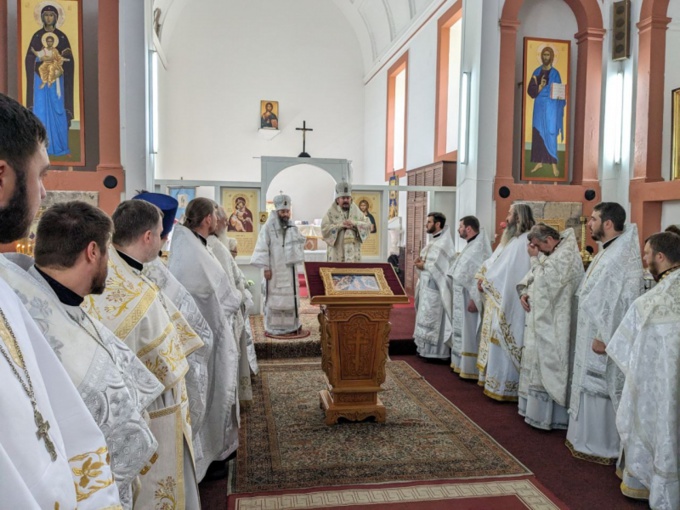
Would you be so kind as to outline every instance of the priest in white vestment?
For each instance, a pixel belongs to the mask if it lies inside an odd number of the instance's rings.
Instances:
[[[570,418],[566,444],[574,456],[580,459],[603,464],[613,464],[619,455],[620,443],[615,421],[616,408],[623,386],[623,374],[606,354],[605,349],[632,302],[642,293],[644,283],[637,228],[634,224],[625,227],[626,212],[618,203],[604,202],[595,206],[588,223],[593,239],[602,243],[602,247],[589,266],[578,291],[578,315],[576,341],[569,412]]]
[[[566,429],[568,425],[569,378],[572,364],[573,341],[576,325],[576,301],[575,294],[582,279],[584,270],[574,230],[570,228],[561,233],[546,224],[537,224],[530,231],[528,237],[532,269],[517,286],[522,306],[527,313],[519,385],[519,414],[525,417],[525,422],[536,428],[547,430],[556,429]]]
[[[218,220],[215,232],[207,237],[207,245],[210,250],[222,267],[228,278],[228,284],[230,288],[234,289],[241,299],[240,307],[233,315],[232,325],[233,333],[239,347],[239,372],[238,377],[239,385],[238,392],[240,404],[247,405],[251,402],[253,397],[251,377],[251,365],[250,360],[254,358],[254,345],[252,341],[251,330],[245,326],[249,321],[249,316],[247,312],[247,302],[249,298],[252,305],[252,299],[238,287],[236,279],[236,270],[237,266],[228,248],[219,240],[218,235],[226,231],[228,218],[224,209],[216,203]],[[258,371],[255,359],[255,368],[254,372]]]
[[[0,273],[20,297],[59,358],[105,437],[110,452],[111,466],[124,509],[133,508],[133,494],[140,474],[150,463],[158,445],[144,417],[147,407],[163,392],[163,386],[126,345],[99,322],[89,317],[80,307],[85,295],[103,292],[106,281],[108,256],[107,245],[112,229],[111,219],[98,208],[82,202],[56,204],[44,213],[38,226],[35,247],[35,265],[29,256],[17,254],[5,255],[17,265],[0,258]],[[68,245],[63,244],[63,239],[69,239]],[[130,443],[137,446],[133,449],[129,448]]]
[[[228,219],[223,207],[218,206],[218,228],[214,236],[229,252],[231,256],[227,265],[229,269],[227,272],[231,282],[233,280],[237,289],[241,293],[242,297],[240,310],[244,318],[244,326],[247,342],[247,355],[248,361],[252,374],[257,375],[259,371],[255,349],[251,325],[249,317],[254,304],[252,294],[249,287],[254,283],[248,280],[236,262],[235,258],[238,254],[238,248],[236,239],[226,236],[226,227]],[[208,240],[210,246],[214,247],[212,237],[211,235]],[[224,227],[223,231],[219,230]]]
[[[450,343],[452,328],[452,296],[451,281],[446,276],[455,258],[455,247],[444,215],[439,212],[432,212],[427,215],[426,232],[432,236],[430,241],[421,251],[414,263],[419,272],[419,278],[415,292],[415,308],[416,312],[414,338],[418,354],[425,358],[451,359]]]
[[[517,285],[530,269],[530,258],[527,252],[528,232],[534,224],[533,213],[528,205],[516,203],[511,206],[507,220],[507,225],[499,245],[490,258],[485,261],[477,275],[485,297],[484,311],[477,365],[479,372],[479,384],[484,387],[484,394],[497,401],[518,401],[519,375],[523,344],[525,317],[516,289]]]
[[[4,508],[19,509],[121,509],[119,496],[108,459],[108,449],[105,439],[56,355],[18,297],[0,275],[0,424],[0,503]],[[26,236],[30,225],[46,195],[42,180],[49,167],[46,130],[34,114],[9,97],[0,94],[0,186],[0,243],[10,243]],[[91,468],[93,463],[99,463],[96,469]]]
[[[149,406],[150,426],[158,442],[158,459],[142,477],[142,485],[136,504],[143,508],[165,501],[174,501],[179,507],[189,509],[201,508],[194,466],[192,435],[189,406],[185,377],[189,369],[188,356],[204,344],[173,304],[152,281],[143,275],[143,265],[157,257],[162,243],[162,213],[159,208],[143,200],[129,200],[119,204],[113,215],[114,233],[109,252],[109,269],[105,291],[100,295],[90,295],[82,306],[88,313],[102,322],[130,347],[164,386],[164,392]]]
[[[144,265],[143,274],[159,287],[163,294],[172,302],[202,341],[204,345],[190,354],[187,358],[190,367],[185,379],[189,401],[189,406],[193,439],[194,458],[196,466],[200,465],[204,456],[204,448],[201,440],[200,431],[207,412],[209,393],[209,369],[214,340],[212,331],[207,322],[200,312],[193,298],[182,284],[174,277],[160,257]]]
[[[607,354],[619,367],[626,377],[616,417],[616,423],[624,453],[621,489],[624,495],[638,499],[648,499],[651,509],[676,510],[680,509],[680,379],[680,236],[671,232],[652,234],[645,244],[644,257],[649,270],[658,282],[655,287],[635,300],[607,346]]]
[[[235,260],[238,252],[236,239],[226,236],[228,216],[223,207],[218,205],[217,212],[218,221],[215,233],[208,237],[208,245],[228,275],[230,281],[241,295],[241,305],[238,313],[243,319],[243,336],[245,337],[247,360],[251,373],[255,375],[259,372],[250,322],[250,313],[254,305],[250,286],[254,282],[249,282]]]
[[[453,262],[446,276],[451,280],[452,290],[452,300],[451,368],[462,378],[478,380],[477,356],[481,331],[481,319],[483,311],[483,297],[478,289],[475,277],[483,262],[491,256],[492,252],[491,245],[485,231],[480,228],[478,219],[473,216],[464,216],[459,222],[458,234],[467,244]]]
[[[185,377],[185,382],[189,399],[189,405],[193,439],[193,445],[195,464],[199,463],[203,456],[203,449],[198,432],[203,422],[208,402],[208,367],[213,345],[213,339],[212,332],[199,310],[194,300],[188,292],[169,271],[163,258],[160,256],[145,264],[142,273],[158,286],[166,297],[170,299],[198,336],[203,341],[203,346],[191,353],[187,358],[189,365],[189,369]],[[163,213],[163,228],[161,232],[161,239],[165,245],[173,227],[178,206],[178,200],[168,195],[157,193],[143,192],[132,198],[147,201],[157,206]]]
[[[301,329],[299,314],[299,288],[296,265],[304,261],[304,248],[305,238],[291,220],[291,198],[287,195],[281,194],[274,197],[275,211],[272,211],[266,223],[260,230],[257,242],[251,260],[251,264],[263,270],[263,286],[265,330],[267,334],[277,336],[298,334]]]
[[[371,231],[372,225],[357,205],[352,202],[352,189],[349,183],[343,181],[335,185],[335,200],[322,219],[321,227],[323,239],[327,244],[327,262],[361,262],[361,245],[368,237]]]
[[[172,239],[168,267],[171,272],[193,297],[200,311],[212,330],[214,343],[209,368],[209,405],[200,433],[205,458],[197,465],[198,480],[203,479],[211,462],[224,461],[238,448],[238,430],[239,410],[238,397],[239,345],[233,334],[233,321],[241,303],[241,295],[230,283],[227,275],[207,244],[207,238],[215,231],[217,220],[215,202],[205,198],[198,198],[191,201],[186,207],[184,225],[176,225]]]

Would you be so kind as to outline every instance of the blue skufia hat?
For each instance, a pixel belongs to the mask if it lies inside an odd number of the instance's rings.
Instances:
[[[143,192],[132,198],[137,199],[144,200],[157,206],[163,213],[163,221],[162,219],[163,228],[161,233],[161,237],[167,236],[171,231],[174,225],[175,217],[179,204],[176,199],[168,195],[157,193]]]

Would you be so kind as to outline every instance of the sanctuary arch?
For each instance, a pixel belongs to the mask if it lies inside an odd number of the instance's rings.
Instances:
[[[260,206],[260,211],[264,211],[267,206],[267,192],[273,180],[282,172],[288,169],[301,165],[313,166],[322,170],[329,174],[336,183],[345,180],[351,183],[352,178],[349,160],[343,159],[313,158],[294,158],[267,156],[262,156],[261,160],[261,170],[260,177],[261,181]],[[321,214],[323,215],[330,204],[333,196],[331,190],[331,194],[327,198],[327,202]],[[283,192],[289,195],[291,194],[291,189],[284,189]],[[293,219],[303,219],[294,214]],[[274,190],[278,194],[279,190]]]

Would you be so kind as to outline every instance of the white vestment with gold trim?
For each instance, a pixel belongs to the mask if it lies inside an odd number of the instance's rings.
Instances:
[[[82,306],[85,311],[105,325],[132,350],[164,386],[165,391],[149,406],[150,426],[158,442],[158,458],[148,471],[142,474],[142,485],[136,504],[146,508],[172,500],[181,508],[193,509],[200,507],[193,460],[191,423],[185,377],[189,369],[188,356],[204,344],[172,303],[153,282],[143,275],[141,271],[129,265],[118,253],[112,245],[109,249],[109,269],[104,294],[88,296]]]
[[[451,266],[447,275],[451,282],[453,296],[452,313],[451,358],[451,367],[461,378],[478,379],[477,359],[481,329],[481,318],[483,314],[483,297],[478,290],[475,276],[484,261],[490,257],[492,253],[491,245],[485,231],[482,228],[476,238],[466,244]],[[468,305],[471,300],[475,303],[478,312],[468,312]]]
[[[138,483],[138,477],[156,451],[157,443],[150,430],[144,416],[146,408],[162,393],[163,387],[126,345],[95,319],[90,319],[80,307],[62,304],[51,287],[33,266],[33,259],[20,254],[8,254],[0,260],[0,273],[22,300],[65,368],[76,388],[105,437],[111,457],[111,466],[124,508],[131,509],[133,505],[133,485]],[[136,448],[130,449],[129,444],[134,444]]]
[[[349,211],[345,212],[337,203],[333,203],[326,213],[321,224],[322,236],[327,245],[327,262],[361,262],[361,245],[369,236],[372,226],[370,222],[356,204],[351,203]],[[345,229],[342,224],[347,220],[352,221],[356,226],[352,229]]]
[[[607,345],[634,300],[641,295],[644,285],[637,227],[632,223],[605,249],[601,249],[588,267],[578,292],[578,315],[576,341],[569,412],[570,420],[567,436],[567,444],[576,457],[600,463],[613,463],[619,454],[620,442],[615,422],[615,413],[623,386],[624,375],[606,354],[597,354],[592,349],[593,340],[598,339]]]
[[[0,457],[0,491],[3,507],[15,509],[106,509],[121,509],[118,491],[108,461],[108,449],[104,438],[61,363],[18,297],[4,280],[0,278],[0,307],[8,324],[0,320],[0,347],[7,353],[20,376],[25,378],[24,369],[30,376],[37,409],[49,424],[48,435],[53,443],[57,456],[56,460],[52,460],[43,439],[38,438],[33,407],[26,392],[4,356],[0,356]],[[24,364],[23,368],[14,342],[21,350]]]
[[[517,295],[516,286],[530,269],[530,257],[527,251],[528,240],[526,232],[510,239],[505,245],[500,244],[489,259],[483,264],[477,276],[481,279],[485,297],[484,311],[477,366],[479,371],[479,384],[484,386],[484,393],[491,398],[503,401],[516,401],[518,397],[519,375],[522,354],[525,318],[523,309]]]
[[[616,417],[616,423],[625,455],[625,466],[622,489],[626,495],[625,485],[634,485],[626,479],[626,475],[632,476],[643,484],[649,491],[649,502],[652,509],[680,510],[680,420],[678,412],[680,404],[680,270],[676,269],[663,278],[655,287],[637,299],[629,309],[607,347],[607,353],[625,374],[625,381]]]
[[[570,228],[561,234],[560,242],[549,256],[541,255],[531,258],[532,269],[518,285],[517,289],[520,296],[528,294],[530,310],[526,315],[526,323],[519,386],[519,411],[527,423],[537,428],[548,430],[555,428],[566,429],[568,425],[569,378],[572,364],[573,340],[576,327],[576,292],[583,277],[583,265],[574,231]]]
[[[239,418],[238,391],[239,347],[233,333],[232,321],[241,304],[241,295],[230,284],[226,273],[210,249],[189,229],[181,225],[176,225],[174,229],[168,266],[169,270],[193,297],[201,313],[209,325],[213,333],[214,344],[209,366],[209,406],[200,433],[204,456],[203,460],[197,464],[197,474],[199,481],[204,477],[210,462],[225,459],[238,448],[238,422]]]

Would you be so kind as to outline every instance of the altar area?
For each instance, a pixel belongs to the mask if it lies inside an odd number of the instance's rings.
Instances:
[[[301,234],[305,236],[306,240],[304,248],[304,258],[305,262],[322,262],[326,261],[326,255],[327,245],[323,239],[320,225],[320,221],[315,220],[315,224],[302,224],[302,220],[296,220],[295,222]],[[298,265],[298,272],[303,274],[304,270],[302,264]]]
[[[254,305],[250,313],[256,315],[262,312],[262,271],[249,264],[260,229],[269,216],[268,203],[281,192],[291,196],[292,219],[299,222],[298,227],[306,238],[304,262],[326,262],[326,246],[322,238],[320,225],[321,219],[334,201],[335,184],[343,180],[352,183],[352,197],[375,227],[369,237],[362,245],[362,262],[386,262],[390,255],[399,253],[399,248],[410,241],[405,235],[406,191],[415,191],[427,197],[429,205],[452,216],[455,203],[455,187],[413,185],[359,184],[354,178],[350,161],[343,159],[262,156],[259,181],[211,181],[178,179],[158,180],[154,182],[154,191],[177,197],[181,205],[176,218],[179,222],[184,208],[191,199],[199,197],[210,198],[222,206],[230,219],[227,234],[238,242],[237,263],[246,277],[255,283],[251,288]],[[402,194],[403,206],[398,216],[390,218],[390,196]]]

